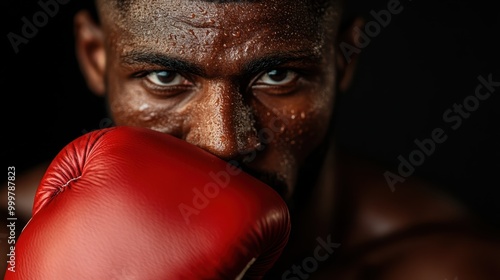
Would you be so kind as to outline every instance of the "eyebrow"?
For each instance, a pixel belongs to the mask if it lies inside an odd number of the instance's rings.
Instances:
[[[147,52],[135,51],[122,56],[123,63],[128,64],[146,64],[159,66],[164,68],[186,73],[190,73],[201,76],[206,76],[206,73],[201,66],[191,62],[159,53],[153,53]],[[255,74],[278,67],[286,63],[299,62],[310,64],[316,64],[320,62],[321,58],[320,56],[312,52],[306,51],[293,51],[289,52],[282,52],[274,54],[270,54],[253,60],[245,64],[242,69],[243,75],[250,75]]]
[[[259,73],[266,70],[270,70],[277,67],[287,63],[296,62],[310,64],[317,64],[321,61],[321,57],[318,55],[308,51],[298,51],[296,52],[284,52],[273,54],[260,58],[255,59],[244,65],[243,69],[244,73],[253,74]]]
[[[126,64],[144,64],[155,65],[169,69],[175,70],[180,72],[191,73],[198,75],[203,75],[204,73],[201,67],[200,67],[195,64],[179,59],[156,53],[140,52],[132,52],[122,56],[122,61]]]

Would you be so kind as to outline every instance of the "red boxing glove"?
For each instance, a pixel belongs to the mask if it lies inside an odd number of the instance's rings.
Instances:
[[[33,209],[33,216],[16,242],[15,272],[7,270],[5,279],[44,280],[93,279],[155,279],[261,279],[273,265],[281,253],[288,240],[290,225],[288,208],[277,192],[258,180],[204,150],[166,134],[143,128],[131,127],[116,127],[92,132],[80,137],[65,147],[51,163],[38,188]]]

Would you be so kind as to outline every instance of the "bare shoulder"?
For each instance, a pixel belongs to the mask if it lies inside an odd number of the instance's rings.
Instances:
[[[480,279],[485,280],[500,279],[500,230],[485,224],[469,213],[468,209],[459,202],[426,182],[415,178],[410,178],[400,185],[395,191],[390,189],[382,175],[384,170],[372,165],[353,160],[344,170],[346,189],[343,193],[349,200],[341,210],[346,215],[343,219],[349,221],[345,230],[341,235],[342,244],[331,266],[320,279],[329,279],[333,275],[335,279],[350,280],[370,279],[381,280],[419,280],[423,279],[450,280]]]
[[[344,220],[350,220],[349,226],[345,228],[344,239],[344,247],[356,247],[361,244],[386,238],[400,232],[404,232],[409,229],[424,226],[430,224],[438,224],[461,223],[474,221],[477,217],[473,217],[465,205],[433,184],[416,177],[411,177],[400,184],[396,190],[390,188],[383,175],[384,168],[371,162],[353,157],[344,158],[344,165],[342,171],[342,179],[343,187],[342,196],[350,203],[344,203],[344,207],[340,209],[341,215],[345,215]]]
[[[377,267],[379,271],[376,279],[394,280],[399,279],[415,280],[420,279],[478,279],[487,280],[500,279],[500,240],[490,233],[482,232],[470,232],[457,230],[423,234],[405,239],[396,242],[384,249],[366,256],[365,261],[372,264],[364,267]]]
[[[390,239],[378,241],[357,251],[338,253],[334,266],[317,279],[330,279],[333,275],[335,279],[350,280],[372,279],[377,280],[420,280],[424,279],[451,280],[473,280],[477,279],[486,280],[500,279],[500,241],[498,233],[483,231],[474,232],[451,227],[447,229],[422,229],[421,232],[415,231],[406,235],[394,236]]]

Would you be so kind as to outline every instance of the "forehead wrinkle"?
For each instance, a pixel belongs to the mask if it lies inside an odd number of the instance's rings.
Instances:
[[[213,17],[206,17],[202,19],[203,18],[191,18],[184,16],[174,16],[168,19],[174,22],[178,22],[194,28],[202,28],[200,29],[211,28],[220,29],[224,28],[224,25],[219,25],[213,24],[216,22],[210,19],[215,18]]]
[[[311,17],[310,10],[304,2],[308,1],[283,1],[287,4],[276,6],[278,1],[214,1],[194,0],[186,1],[193,6],[185,6],[186,2],[178,1],[151,0],[148,5],[140,5],[133,1],[131,1],[129,8],[125,11],[114,8],[115,13],[119,14],[118,18],[127,21],[131,20],[140,23],[147,24],[149,28],[152,22],[155,25],[165,25],[168,20],[180,22],[196,28],[217,27],[222,29],[241,28],[241,23],[245,21],[254,23],[259,22],[263,23],[268,23],[272,22],[280,24],[292,19],[299,20],[305,24],[304,20],[310,21],[316,16]],[[219,24],[222,19],[225,24]],[[183,12],[185,15],[178,15]]]

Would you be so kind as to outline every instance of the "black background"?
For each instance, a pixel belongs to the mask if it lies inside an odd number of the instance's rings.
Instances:
[[[500,149],[500,88],[463,122],[459,129],[453,131],[443,120],[442,114],[455,103],[462,103],[463,99],[473,93],[478,83],[477,77],[493,74],[493,80],[500,81],[500,14],[493,1],[486,3],[475,1],[400,1],[404,11],[391,17],[391,22],[378,33],[362,51],[353,88],[347,93],[339,97],[335,132],[338,145],[343,149],[379,162],[390,168],[397,168],[399,155],[406,156],[416,148],[413,140],[429,138],[433,129],[440,127],[446,131],[448,139],[416,169],[414,176],[421,176],[436,183],[471,206],[473,210],[500,227],[499,169]],[[17,55],[6,36],[10,32],[21,34],[23,15],[31,20],[34,13],[41,10],[37,1],[2,1],[2,45],[1,84],[4,120],[2,157],[5,166],[16,166],[19,173],[45,160],[51,159],[67,143],[84,132],[106,125],[106,114],[103,101],[89,92],[80,74],[74,55],[72,17],[77,10],[90,5],[89,1],[72,1],[59,7],[58,13],[25,44],[20,45]],[[389,1],[350,1],[349,14],[359,12],[367,16],[366,21],[374,20],[368,12],[385,9]]]

